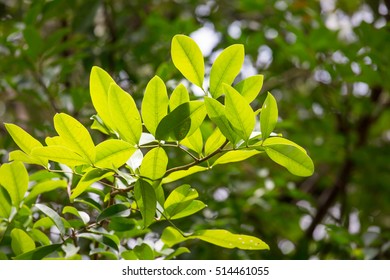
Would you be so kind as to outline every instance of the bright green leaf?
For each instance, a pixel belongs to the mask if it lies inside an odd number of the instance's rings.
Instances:
[[[41,165],[46,168],[47,168],[48,164],[48,161],[45,159],[35,156],[29,155],[20,150],[16,150],[9,153],[9,161],[20,161],[24,163],[30,164],[34,164]]]
[[[230,163],[242,161],[249,158],[262,152],[255,150],[233,150],[235,151],[230,151],[226,153],[221,156],[214,162],[212,166],[216,166],[217,165]]]
[[[52,245],[43,246],[36,248],[36,249],[17,256],[17,257],[13,258],[16,260],[40,260],[46,256],[52,253],[61,247],[62,244],[50,244]]]
[[[263,104],[260,116],[260,126],[263,140],[269,137],[269,136],[273,131],[276,125],[278,117],[278,110],[276,101],[272,94],[268,92],[267,96]]]
[[[245,56],[244,46],[240,44],[236,44],[230,46],[221,52],[221,53],[214,62],[210,71],[210,88],[209,90],[213,98],[217,98],[223,94],[223,83],[231,85],[236,77],[239,73],[243,64]]]
[[[140,115],[136,105],[132,96],[123,90],[116,84],[112,83],[109,88],[108,101],[108,109],[110,112],[111,117],[114,126],[113,129],[118,132],[120,138],[128,142],[134,146],[138,144],[142,131],[142,123]]]
[[[4,188],[0,186],[0,222],[3,218],[8,219],[11,213],[11,208],[12,206],[11,199],[5,188]]]
[[[258,95],[263,85],[263,75],[255,75],[247,78],[241,81],[233,87],[249,102],[247,103],[249,103],[253,101]]]
[[[207,113],[211,120],[215,123],[222,133],[229,141],[235,145],[240,139],[239,138],[237,134],[233,128],[231,123],[227,120],[225,106],[216,100],[208,97],[205,97],[205,102]]]
[[[154,76],[149,82],[146,87],[141,107],[142,118],[145,126],[152,135],[155,135],[157,127],[161,120],[167,115],[168,111],[168,104],[169,102],[166,87],[163,81],[158,76]]]
[[[155,191],[153,187],[147,182],[141,179],[140,179],[135,183],[134,194],[135,198],[139,209],[143,218],[143,228],[147,228],[151,224],[155,221],[154,220],[156,209],[156,203],[157,203]]]
[[[35,204],[36,209],[37,208],[47,216],[51,219],[58,229],[60,231],[61,235],[64,235],[65,233],[65,226],[62,219],[61,218],[56,211],[43,204]]]
[[[63,215],[64,214],[68,213],[73,215],[81,219],[82,220],[84,225],[88,223],[90,221],[90,217],[89,216],[86,212],[77,210],[75,207],[69,206],[65,206],[62,211]]]
[[[195,213],[207,207],[208,206],[201,201],[199,200],[194,200],[190,202],[190,203],[186,208],[179,212],[175,215],[170,218],[171,220],[183,218],[194,214]]]
[[[156,180],[161,179],[164,175],[165,174],[168,162],[168,157],[166,153],[163,148],[158,147],[151,150],[145,155],[140,168],[140,173],[142,176],[147,178],[151,180]]]
[[[102,142],[96,146],[96,159],[94,164],[96,167],[105,168],[109,169],[118,168],[125,164],[130,158],[132,154],[137,150],[129,143],[121,140],[115,139],[109,139],[103,142]]]
[[[113,175],[114,173],[115,172],[110,172],[106,170],[98,169],[92,169],[83,175],[76,187],[72,190],[72,195],[71,193],[70,200],[72,201],[86,190],[92,184],[104,178],[106,178]]]
[[[165,211],[166,216],[169,218],[176,215],[178,213],[185,209],[192,201],[198,197],[198,192],[188,184],[185,184],[173,190],[167,198],[164,205]]]
[[[108,101],[108,94],[110,85],[115,82],[107,72],[101,68],[94,66],[91,71],[90,78],[90,93],[93,105],[97,112],[99,116],[103,121],[105,125],[109,127],[113,127],[113,122],[111,119],[110,111],[107,109]]]
[[[206,156],[216,151],[217,150],[225,143],[226,139],[218,127],[216,127],[213,132],[206,141],[204,149],[204,152],[205,156]]]
[[[8,132],[11,136],[14,141],[19,147],[19,148],[27,154],[30,155],[32,150],[37,147],[42,147],[42,144],[28,133],[20,127],[16,125],[6,123],[5,126]]]
[[[30,229],[28,233],[30,236],[34,241],[39,243],[43,245],[43,246],[50,245],[51,243],[50,238],[44,233],[41,230],[37,229]]]
[[[184,247],[181,247],[175,250],[175,251],[164,258],[164,260],[170,260],[175,258],[180,255],[184,253],[190,253],[190,250],[188,248]]]
[[[187,89],[183,84],[179,84],[174,90],[171,95],[169,101],[169,105],[170,111],[172,111],[180,105],[184,103],[189,102],[190,100],[189,94]]]
[[[169,175],[163,178],[162,183],[163,184],[165,184],[173,182],[188,176],[199,172],[205,171],[209,169],[208,167],[198,166],[193,166],[186,170],[181,170],[170,173]]]
[[[194,84],[202,88],[203,84],[205,67],[204,66],[204,61],[202,53],[199,47],[194,40],[187,36],[183,35],[177,35],[173,37],[171,47],[171,54],[172,60],[175,66],[183,75],[187,79]]]
[[[201,155],[203,150],[203,139],[201,130],[198,128],[193,134],[183,139],[180,143],[180,144],[185,146],[194,151],[199,155]]]
[[[24,231],[20,229],[16,228],[14,228],[11,232],[11,245],[12,249],[16,256],[35,249],[35,244],[32,238]]]
[[[99,214],[99,215],[96,220],[98,222],[103,221],[101,220],[109,219],[113,217],[126,217],[130,215],[130,207],[124,204],[115,204],[105,209]]]
[[[225,106],[226,116],[229,121],[232,125],[239,136],[246,141],[249,139],[255,125],[255,116],[253,111],[247,100],[242,96],[232,87],[230,85],[224,84],[224,88],[226,96],[225,99]]]
[[[37,184],[33,186],[30,192],[24,201],[28,202],[32,200],[41,194],[47,192],[60,188],[66,188],[68,183],[64,180],[47,180],[49,181],[44,181]]]
[[[28,187],[29,177],[26,169],[23,163],[16,161],[17,162],[5,163],[0,166],[0,185],[4,187],[7,191],[11,199],[13,205],[19,209],[20,203],[23,199]]]
[[[311,176],[314,171],[314,165],[311,159],[303,149],[299,147],[294,143],[292,144],[284,143],[278,139],[276,141],[280,143],[273,143],[273,141],[267,141],[273,138],[268,138],[263,144],[263,148],[267,154],[272,160],[288,169],[292,174],[299,176]]]
[[[187,240],[192,239],[199,239],[213,244],[222,247],[231,249],[236,248],[246,250],[269,250],[269,246],[258,238],[246,235],[236,234],[230,233],[229,231],[216,229],[210,230],[200,230],[195,232],[191,235],[185,237],[178,231],[172,227],[167,227],[163,232],[161,239],[166,244],[170,247]]]
[[[54,116],[54,125],[57,132],[62,139],[66,142],[66,146],[88,160],[92,164],[95,160],[95,146],[91,137],[88,131],[79,121],[72,117],[64,113],[59,113]]]
[[[139,260],[154,260],[154,252],[152,248],[147,244],[143,243],[144,244],[137,245],[133,250]]]
[[[79,165],[90,164],[90,161],[84,157],[81,156],[75,152],[64,146],[44,146],[46,147],[36,148],[32,151],[32,155],[38,157],[45,158],[52,161],[61,163],[67,165],[71,167],[77,166]]]

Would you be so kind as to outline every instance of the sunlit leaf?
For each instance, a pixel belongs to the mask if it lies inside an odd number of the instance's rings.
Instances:
[[[11,199],[5,188],[4,188],[0,186],[0,220],[1,222],[2,218],[8,219],[10,215],[12,206]]]
[[[12,249],[16,256],[35,249],[36,247],[34,242],[32,238],[24,231],[22,229],[14,228],[11,232],[11,245]]]
[[[217,165],[230,163],[242,161],[249,158],[262,152],[255,150],[235,150],[233,151],[229,151],[224,154],[217,159],[213,164],[212,166],[216,166]]]
[[[187,36],[183,35],[177,35],[173,37],[171,47],[171,54],[172,60],[175,66],[183,75],[187,79],[194,84],[202,88],[203,84],[204,74],[204,61],[202,53],[199,47],[194,40]]]
[[[139,260],[154,260],[154,253],[153,249],[147,244],[143,243],[139,245],[135,247],[134,247],[133,251],[137,256]]]
[[[91,169],[91,170],[84,174],[77,185],[72,191],[72,193],[70,197],[71,202],[72,201],[86,190],[92,184],[104,178],[106,178],[113,175],[114,173],[107,170],[97,169]]]
[[[187,137],[180,142],[180,144],[185,146],[194,151],[199,155],[201,155],[203,150],[203,139],[201,130],[198,128],[193,134]]]
[[[164,175],[165,174],[168,162],[168,157],[166,153],[163,148],[158,147],[151,150],[145,155],[140,168],[140,173],[142,176],[147,178],[153,180],[161,179]]]
[[[239,136],[245,141],[249,139],[255,125],[255,117],[254,113],[247,100],[242,96],[232,87],[230,85],[224,84],[224,88],[226,96],[225,99],[225,106],[226,116],[229,121],[232,125]]]
[[[204,153],[206,156],[214,152],[220,148],[224,143],[226,139],[227,138],[223,135],[218,127],[216,127],[213,132],[206,141],[204,149]]]
[[[103,121],[105,125],[109,127],[113,127],[113,122],[111,119],[110,111],[107,109],[108,101],[108,93],[110,85],[115,82],[107,72],[100,67],[94,66],[91,71],[90,78],[90,94],[94,108],[95,108],[99,116]]]
[[[179,84],[174,90],[171,95],[169,101],[169,105],[170,111],[172,111],[180,105],[184,103],[189,102],[190,100],[189,94],[187,89],[183,84]]]
[[[60,231],[61,235],[64,235],[65,233],[65,226],[61,218],[56,211],[43,204],[35,204],[34,206],[37,208],[47,216],[51,219],[58,229]]]
[[[99,222],[103,220],[112,218],[113,217],[126,217],[130,215],[130,207],[124,204],[115,204],[111,206],[104,209],[99,215],[96,219],[97,222]]]
[[[120,140],[116,139],[109,139],[103,142],[102,142],[96,146],[96,159],[94,164],[96,167],[105,168],[109,169],[118,168],[125,164],[136,150],[130,143]]]
[[[20,203],[23,199],[28,187],[29,177],[26,169],[23,163],[16,161],[17,162],[5,163],[0,166],[0,185],[4,187],[7,191],[11,199],[13,205],[19,209]]]
[[[263,148],[267,154],[272,160],[288,169],[292,174],[299,176],[311,176],[314,171],[314,165],[311,159],[303,149],[295,144],[296,143],[291,144],[284,142],[279,139],[276,140],[275,144],[274,140],[270,140],[273,138],[269,138],[263,142]]]
[[[146,87],[141,107],[142,118],[145,126],[152,135],[155,135],[157,127],[161,120],[167,115],[168,111],[168,104],[169,102],[166,87],[163,81],[158,76],[154,76],[149,82]]]
[[[263,104],[260,116],[260,126],[263,140],[269,137],[269,136],[273,131],[276,125],[278,117],[278,110],[276,101],[272,94],[268,92],[267,96]]]
[[[95,146],[90,135],[88,131],[79,121],[72,117],[64,113],[54,115],[54,125],[57,132],[62,139],[66,142],[66,146],[70,149],[76,152],[86,159],[92,164],[95,160]]]
[[[20,150],[16,150],[9,153],[9,161],[20,161],[24,163],[30,164],[34,164],[41,165],[46,168],[48,166],[48,162],[47,160],[36,156],[30,155],[27,154]]]
[[[81,156],[75,152],[66,147],[62,146],[44,146],[46,147],[36,148],[32,151],[32,155],[40,157],[45,158],[52,161],[61,163],[71,167],[80,165],[89,164],[90,164],[90,161],[84,157]]]
[[[241,81],[233,87],[243,96],[244,96],[248,103],[252,102],[258,95],[263,85],[263,75],[255,75],[247,78]]]
[[[162,183],[163,184],[165,184],[173,182],[188,176],[199,172],[205,171],[209,169],[208,167],[198,166],[193,166],[186,170],[181,170],[170,173],[169,175],[163,178]]]
[[[205,97],[205,102],[207,113],[210,118],[218,127],[222,133],[231,143],[235,144],[240,140],[237,134],[233,128],[231,123],[228,120],[226,116],[226,112],[225,107],[221,103],[214,99],[207,97]]]
[[[258,238],[246,235],[234,234],[228,231],[215,229],[211,230],[200,230],[196,231],[191,235],[185,237],[178,231],[172,227],[168,227],[164,229],[161,239],[164,243],[170,247],[187,240],[192,239],[199,239],[203,241],[211,243],[218,246],[233,249],[231,248],[236,248],[246,250],[269,250],[269,246]]]
[[[223,83],[231,85],[236,77],[239,73],[243,64],[245,56],[244,50],[244,46],[240,44],[236,44],[230,46],[223,50],[214,62],[210,71],[210,88],[209,90],[213,98],[217,98],[223,94]]]
[[[143,227],[146,228],[155,221],[154,220],[156,209],[156,203],[157,203],[155,191],[153,187],[149,183],[141,179],[136,182],[135,186],[134,191],[135,198],[143,219]]]
[[[142,130],[142,126],[141,117],[138,110],[133,98],[128,93],[123,90],[116,84],[112,83],[109,89],[108,100],[108,109],[110,112],[111,118],[113,122],[114,128],[118,133],[121,138],[126,141],[133,145],[137,145],[141,136]]]
[[[185,184],[173,190],[167,198],[164,205],[165,211],[166,216],[169,218],[176,215],[178,213],[185,209],[192,201],[198,197],[198,192],[188,184]]]
[[[201,201],[199,200],[192,200],[187,206],[187,207],[182,210],[174,215],[170,217],[171,220],[183,218],[194,214],[195,213],[207,207],[208,206]]]

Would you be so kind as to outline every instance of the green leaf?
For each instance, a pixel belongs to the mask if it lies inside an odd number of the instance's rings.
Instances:
[[[108,94],[110,85],[115,82],[108,73],[104,70],[96,66],[93,66],[91,71],[90,78],[90,94],[94,108],[95,108],[99,116],[102,120],[106,126],[112,128],[114,123],[111,119],[111,115],[109,110],[107,109],[108,99]]]
[[[217,126],[225,137],[234,145],[240,140],[238,136],[233,128],[231,124],[228,120],[226,116],[226,112],[225,107],[221,103],[214,99],[207,97],[205,97],[205,102],[207,113],[210,118]]]
[[[201,155],[203,150],[203,139],[201,130],[198,128],[193,134],[183,139],[180,143],[180,144],[185,146],[194,151],[199,155]]]
[[[235,151],[230,151],[226,153],[221,156],[214,162],[212,166],[216,166],[217,165],[230,163],[242,161],[249,158],[262,152],[255,150],[233,150]]]
[[[112,218],[113,217],[126,217],[130,215],[130,209],[127,205],[123,204],[115,204],[105,209],[99,214],[99,215],[96,220],[98,223],[103,220]]]
[[[11,232],[11,245],[12,249],[16,256],[35,249],[35,244],[32,238],[24,231],[20,229],[16,228],[14,228]]]
[[[154,76],[149,82],[146,87],[141,107],[141,111],[143,120],[145,126],[151,134],[155,136],[156,130],[158,125],[163,118],[167,115],[168,107],[168,97],[166,87],[163,81],[158,76]]]
[[[226,139],[217,126],[212,133],[206,141],[204,149],[204,152],[205,156],[206,156],[214,152],[220,148],[225,142]]]
[[[186,170],[181,170],[170,173],[169,175],[163,178],[162,183],[163,184],[167,184],[178,180],[193,174],[200,172],[205,171],[209,169],[208,167],[198,166],[193,166]]]
[[[170,217],[171,220],[183,218],[194,214],[195,213],[207,207],[208,206],[201,201],[199,200],[194,200],[190,202],[188,206],[173,216]]]
[[[250,77],[249,77],[241,81],[234,86],[234,87],[250,104],[258,95],[263,85],[263,75],[255,75]]]
[[[39,243],[43,245],[43,246],[50,245],[51,243],[50,238],[44,233],[40,230],[36,229],[30,229],[28,233],[30,236],[34,241]]]
[[[54,210],[43,204],[35,204],[36,209],[37,208],[52,220],[58,229],[60,231],[61,235],[65,235],[65,226],[61,218],[58,214],[58,213],[54,211]]]
[[[70,200],[72,201],[81,194],[92,184],[104,178],[106,178],[113,175],[114,173],[107,170],[97,169],[92,169],[83,175],[76,187],[72,190],[72,195],[71,193]]]
[[[188,248],[184,247],[181,247],[175,250],[175,251],[164,258],[164,260],[170,260],[175,258],[180,255],[184,253],[190,253],[190,250]]]
[[[187,36],[183,35],[175,35],[172,40],[171,49],[171,55],[173,63],[178,70],[182,73],[184,77],[194,84],[202,88],[203,84],[205,68],[204,65],[204,61],[202,53],[199,47],[194,40]]]
[[[172,227],[167,227],[163,232],[161,239],[167,245],[171,247],[177,244],[187,240],[194,239],[199,239],[203,241],[211,243],[218,246],[231,249],[236,248],[246,250],[269,250],[269,246],[258,238],[246,235],[236,234],[230,233],[229,231],[216,229],[214,230],[203,230],[195,231],[192,235],[184,237],[177,230]]]
[[[198,197],[198,192],[188,184],[186,184],[179,187],[178,187],[172,191],[166,200],[164,205],[165,213],[167,216],[169,218],[174,216],[186,208],[192,201]]]
[[[118,132],[120,138],[128,142],[134,146],[138,144],[142,131],[142,123],[140,115],[136,105],[133,98],[128,93],[123,90],[116,84],[112,83],[110,86],[108,96],[108,110],[110,111],[111,119],[113,122],[114,130]]]
[[[253,111],[247,100],[243,97],[232,87],[230,85],[224,84],[225,93],[226,95],[225,100],[226,116],[227,118],[234,128],[239,136],[246,142],[247,142],[254,128],[255,124],[255,116]]]
[[[26,203],[34,199],[39,195],[46,192],[49,192],[56,189],[61,188],[66,188],[68,183],[64,180],[50,180],[48,181],[44,181],[37,184],[32,187],[32,189],[28,195],[25,199]]]
[[[151,180],[156,180],[161,179],[164,175],[165,174],[168,162],[168,158],[166,153],[163,148],[157,147],[158,148],[154,148],[147,153],[144,157],[144,158],[140,167],[140,175],[147,178]]]
[[[79,165],[90,164],[90,161],[84,157],[81,156],[75,152],[64,146],[44,146],[46,147],[36,148],[32,151],[32,155],[38,157],[45,158],[52,161],[61,163],[71,167],[77,166]]]
[[[290,172],[295,175],[304,177],[313,175],[314,170],[314,165],[311,159],[307,154],[301,147],[297,147],[295,143],[291,144],[287,142],[281,141],[280,139],[272,140],[274,137],[266,139],[263,143],[263,147],[268,156],[275,162],[285,167]]]
[[[147,182],[141,179],[140,179],[135,183],[134,194],[135,198],[139,209],[143,218],[143,228],[146,228],[154,222],[154,220],[156,209],[156,203],[157,203],[155,191],[153,187]]]
[[[63,215],[64,214],[68,213],[73,215],[81,219],[82,220],[84,225],[85,225],[90,221],[90,217],[89,216],[86,212],[77,210],[75,207],[69,206],[65,206],[62,211]]]
[[[88,131],[79,121],[72,117],[64,113],[59,113],[54,116],[54,125],[56,130],[59,135],[65,142],[67,147],[80,155],[86,159],[92,164],[95,160],[95,146],[90,135]]]
[[[25,39],[28,46],[27,53],[32,60],[36,60],[39,55],[41,54],[44,47],[44,42],[38,30],[35,28],[31,26],[27,26],[23,31],[23,35]]]
[[[9,153],[9,161],[20,161],[24,163],[30,164],[34,164],[41,165],[46,168],[47,168],[48,164],[48,162],[46,159],[40,158],[36,156],[29,155],[20,150],[16,150]]]
[[[110,139],[100,143],[96,147],[96,155],[95,166],[97,167],[111,169],[116,169],[120,167],[125,164],[136,150],[131,144],[117,139]]]
[[[154,260],[154,252],[152,248],[147,244],[144,243],[140,245],[135,246],[133,250],[136,255],[138,258],[138,260]]]
[[[190,99],[189,94],[187,89],[183,84],[179,84],[174,90],[171,95],[169,101],[169,105],[170,111],[172,111],[180,105],[187,102],[190,102]]]
[[[17,162],[5,163],[0,166],[0,185],[4,187],[7,191],[11,199],[13,205],[19,209],[20,203],[23,199],[28,187],[29,177],[26,169],[23,163],[16,161]]]
[[[260,119],[260,126],[263,140],[269,137],[269,136],[273,131],[276,125],[278,117],[278,110],[276,101],[272,94],[268,92],[267,96],[264,102],[261,110]]]
[[[42,147],[43,145],[37,140],[19,126],[12,124],[5,123],[5,127],[11,136],[14,141],[19,147],[19,148],[27,154],[30,155],[32,150],[37,147]]]
[[[240,44],[236,44],[230,46],[221,52],[221,53],[214,62],[210,71],[210,88],[209,90],[213,98],[217,98],[223,94],[223,83],[231,85],[236,77],[239,73],[243,64],[245,56],[244,46]]]
[[[3,218],[8,219],[11,213],[11,209],[12,205],[11,203],[11,199],[5,188],[4,188],[0,186],[0,223]]]
[[[36,248],[36,249],[17,256],[17,257],[14,258],[14,260],[40,260],[51,253],[52,253],[61,247],[62,244],[50,244],[52,245],[43,246]]]

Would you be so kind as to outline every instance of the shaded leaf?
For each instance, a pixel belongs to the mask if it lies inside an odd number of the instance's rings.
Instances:
[[[130,210],[128,206],[124,204],[116,204],[104,209],[99,215],[96,219],[97,222],[99,222],[103,220],[112,218],[113,217],[126,217],[130,215]]]
[[[108,99],[108,109],[110,112],[112,122],[113,120],[114,130],[119,133],[120,138],[128,142],[134,146],[138,144],[142,131],[142,126],[141,117],[138,110],[133,98],[128,93],[123,90],[116,84],[112,83],[109,88]]]
[[[143,243],[142,244],[135,247],[134,248],[133,250],[139,260],[154,260],[154,253],[153,249],[147,244]]]
[[[199,47],[192,38],[184,35],[175,35],[172,40],[171,49],[171,54],[172,60],[175,66],[183,75],[187,79],[194,84],[202,88],[203,84],[204,74],[204,61],[202,53]]]
[[[169,260],[173,259],[182,254],[186,253],[190,253],[190,250],[188,248],[184,247],[181,247],[175,250],[175,251],[164,258],[164,260]]]
[[[89,216],[86,212],[77,210],[75,207],[69,206],[65,206],[63,209],[62,213],[64,214],[68,213],[73,215],[81,219],[82,220],[84,225],[88,223],[90,221],[90,217]]]
[[[47,192],[60,188],[66,188],[68,183],[64,180],[50,180],[48,181],[44,181],[37,184],[33,186],[30,192],[26,198],[25,199],[26,203],[32,200],[41,194]]]
[[[140,179],[135,183],[134,194],[135,198],[139,209],[143,218],[143,228],[147,228],[151,224],[154,222],[154,218],[156,210],[156,203],[157,203],[155,191],[153,187],[147,182],[141,179]]]
[[[178,141],[184,139],[187,135],[189,131],[191,126],[190,109],[189,102],[180,105],[171,112],[161,120],[156,130],[156,138],[160,140],[174,140]]]
[[[234,87],[248,102],[249,103],[253,101],[258,95],[263,85],[263,75],[255,75],[247,78],[241,81],[234,86]]]
[[[161,120],[167,115],[168,111],[168,97],[166,87],[163,81],[158,76],[154,76],[149,82],[146,87],[141,107],[142,118],[145,126],[152,135],[155,135],[157,127]]]
[[[43,204],[35,204],[36,209],[37,208],[52,220],[52,221],[56,226],[62,235],[66,234],[65,233],[65,226],[61,218],[58,214],[58,213],[54,211],[54,210]]]
[[[0,186],[0,220],[1,222],[2,218],[8,219],[10,215],[11,211],[12,204],[11,202],[11,198],[10,198],[8,193],[5,188],[4,188]]]
[[[14,206],[19,209],[20,203],[23,199],[28,187],[29,177],[26,169],[23,163],[16,161],[17,162],[5,163],[0,166],[0,185],[4,187],[7,191],[11,199],[13,207]]]
[[[260,126],[263,140],[269,137],[269,136],[273,131],[276,125],[278,117],[278,110],[276,101],[272,94],[268,92],[267,96],[264,102],[261,110],[260,119]]]
[[[13,258],[16,260],[40,260],[44,258],[46,256],[52,253],[61,247],[62,244],[50,244],[52,245],[42,246],[41,246],[33,250],[17,256],[17,257]]]
[[[145,155],[140,168],[140,174],[144,177],[149,178],[147,179],[154,180],[161,179],[164,175],[165,174],[168,162],[168,158],[166,153],[163,148],[158,147],[151,150]]]
[[[210,73],[210,88],[209,90],[213,98],[217,98],[223,94],[223,83],[231,85],[236,77],[239,73],[243,64],[245,56],[244,50],[244,46],[240,44],[236,44],[230,46],[223,50],[214,62],[211,68]]]

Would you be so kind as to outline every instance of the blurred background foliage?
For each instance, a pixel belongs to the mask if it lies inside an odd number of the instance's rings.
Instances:
[[[249,0],[234,1],[152,0],[147,1],[105,0],[0,0],[0,120],[20,125],[40,140],[51,133],[54,112],[67,112],[87,125],[91,124],[90,116],[94,113],[89,95],[89,73],[93,65],[99,65],[108,71],[122,87],[140,101],[147,81],[157,74],[171,85],[182,78],[170,60],[170,41],[173,36],[180,33],[190,35],[200,44],[209,66],[220,50],[234,43],[244,43],[247,55],[242,72],[237,80],[257,73],[264,74],[265,81],[262,92],[272,91],[278,101],[281,116],[276,130],[306,148],[315,162],[316,172],[312,177],[302,179],[294,176],[262,157],[223,167],[201,175],[194,175],[185,181],[195,187],[209,207],[203,213],[177,223],[184,229],[222,227],[237,233],[254,234],[272,246],[269,252],[248,252],[218,248],[191,240],[191,253],[180,258],[204,259],[390,259],[390,78],[390,1],[386,0],[279,0],[275,1]],[[7,152],[17,148],[1,124],[0,139],[1,161],[7,162]],[[263,93],[255,105],[259,106],[265,98]]]

